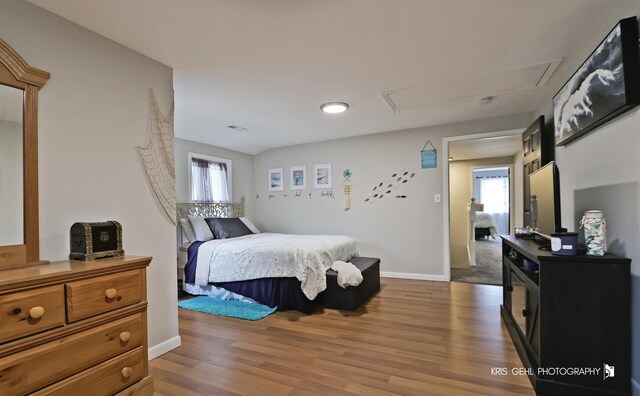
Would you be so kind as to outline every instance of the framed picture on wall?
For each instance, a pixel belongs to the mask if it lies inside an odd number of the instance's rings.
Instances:
[[[553,98],[555,145],[565,145],[577,139],[606,122],[640,104],[640,69],[638,41],[638,27],[635,16],[621,20]]]
[[[301,190],[306,189],[306,166],[294,166],[290,168],[290,190]]]
[[[283,168],[269,168],[268,171],[268,179],[269,191],[283,191],[284,185]]]
[[[332,170],[331,164],[316,164],[314,167],[314,188],[323,189],[328,189],[332,188],[332,180],[331,176]]]

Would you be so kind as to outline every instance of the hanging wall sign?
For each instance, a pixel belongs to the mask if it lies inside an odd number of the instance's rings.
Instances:
[[[430,141],[427,141],[421,151],[421,168],[424,169],[433,168],[437,168],[437,151]],[[428,144],[432,149],[427,149]]]

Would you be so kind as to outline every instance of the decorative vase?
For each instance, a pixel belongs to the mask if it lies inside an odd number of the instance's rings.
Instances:
[[[585,236],[586,254],[593,256],[603,256],[606,252],[606,222],[602,211],[593,210],[585,212],[580,223],[580,228],[584,228]]]

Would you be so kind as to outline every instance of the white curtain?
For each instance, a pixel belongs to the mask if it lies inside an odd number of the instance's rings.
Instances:
[[[195,202],[229,202],[229,198],[227,172],[227,168],[225,163],[213,162],[196,158],[192,158],[191,171],[191,176],[192,200]]]
[[[480,187],[479,198],[480,202],[484,204],[484,211],[492,215],[496,224],[497,234],[509,234],[509,180],[508,176],[500,176],[498,177],[480,177]]]

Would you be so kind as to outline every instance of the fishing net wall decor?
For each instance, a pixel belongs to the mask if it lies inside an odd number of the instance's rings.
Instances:
[[[173,104],[166,117],[162,115],[152,89],[149,89],[149,117],[147,138],[145,147],[137,146],[136,148],[144,168],[145,172],[154,192],[166,214],[173,224],[176,224],[175,168],[175,162],[173,146],[174,140],[174,108]]]

